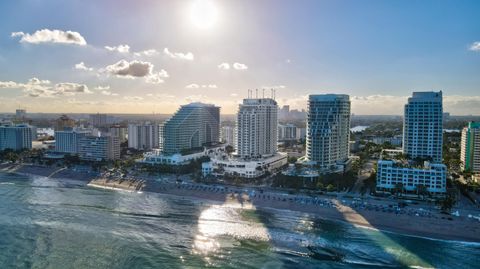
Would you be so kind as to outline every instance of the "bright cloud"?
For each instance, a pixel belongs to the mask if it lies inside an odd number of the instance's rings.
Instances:
[[[472,43],[470,47],[469,46],[469,50],[474,51],[479,51],[480,53],[480,41],[478,41],[473,43]]]
[[[75,66],[75,69],[79,70],[92,71],[93,71],[93,68],[89,67],[86,66],[84,62],[79,62],[81,63],[75,64],[74,68]]]
[[[171,58],[176,59],[187,60],[191,61],[194,60],[194,56],[193,53],[189,52],[185,53],[177,52],[170,52],[168,48],[164,48],[164,49],[163,53]]]
[[[237,70],[244,70],[248,69],[248,66],[244,64],[238,63],[237,62],[233,64],[233,68]]]
[[[218,67],[219,69],[228,70],[230,69],[230,64],[228,63],[222,63],[218,65]]]
[[[148,49],[150,50],[138,51],[140,52],[135,52],[134,55],[139,57],[140,56],[152,56],[157,55],[160,53],[157,50],[153,49]]]
[[[130,46],[125,44],[126,45],[110,46],[103,47],[109,51],[115,51],[121,53],[128,53],[130,50]]]
[[[218,88],[217,85],[213,84],[204,84],[200,85],[195,83],[191,84],[190,84],[184,87],[190,89],[207,88],[212,88],[210,89]]]
[[[21,32],[12,32],[11,35],[13,37],[20,37],[20,42],[25,43],[39,44],[40,43],[51,43],[72,44],[79,45],[83,46],[87,44],[86,40],[84,38],[80,33],[72,31],[53,30],[45,29],[41,29],[43,30],[38,30],[32,34]]]

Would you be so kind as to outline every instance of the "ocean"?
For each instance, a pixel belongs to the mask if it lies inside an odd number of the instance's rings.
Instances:
[[[10,174],[0,174],[0,268],[324,268],[480,268],[477,259],[480,255],[480,244],[438,240],[407,236],[358,227],[345,223],[326,220],[304,213],[266,209],[244,209],[230,207],[221,203],[155,193],[132,193],[93,189],[75,181],[52,179],[36,176],[22,176]]]

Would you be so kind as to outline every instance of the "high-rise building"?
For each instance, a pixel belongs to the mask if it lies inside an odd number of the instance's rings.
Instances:
[[[79,142],[81,138],[91,135],[91,131],[78,129],[64,129],[61,131],[55,131],[55,151],[63,153],[76,154],[79,152]]]
[[[338,165],[347,161],[349,156],[350,116],[350,101],[348,95],[340,94],[324,94],[320,95],[310,95],[308,102],[306,141],[306,160],[319,166],[320,169],[324,171],[333,170]]]
[[[158,124],[152,124],[149,123],[145,124],[128,124],[128,147],[141,150],[150,150],[159,147],[159,128]]]
[[[297,138],[297,128],[295,125],[291,124],[284,124],[286,125],[279,124],[278,127],[278,140],[281,141],[287,141],[296,140]]]
[[[107,124],[108,123],[107,118],[107,114],[102,114],[98,113],[96,114],[90,114],[89,119],[91,124],[95,127],[105,127]]]
[[[442,163],[442,149],[443,127],[442,91],[438,92],[413,92],[413,96],[409,98],[404,110],[403,151],[411,159],[421,158],[430,160],[436,163]]]
[[[160,139],[161,143],[160,148],[164,154],[172,154],[205,146],[217,144],[219,141],[220,130],[219,126],[220,118],[220,107],[211,104],[195,103],[191,103],[180,107],[175,114],[162,125],[160,131],[162,137]]]
[[[405,110],[403,132],[403,151],[408,157],[409,161],[389,160],[379,160],[377,164],[377,180],[376,187],[378,191],[391,191],[400,187],[405,191],[410,192],[418,192],[422,188],[431,193],[446,193],[446,179],[447,167],[442,163],[442,136],[443,128],[442,91],[439,92],[414,92],[405,106]],[[423,162],[423,167],[420,166]]]
[[[241,158],[259,158],[274,155],[277,151],[277,134],[278,120],[277,116],[278,112],[278,106],[276,101],[271,98],[248,98],[243,100],[243,103],[239,105],[239,110],[237,115],[236,128],[237,135],[236,144],[236,154]]]
[[[57,119],[55,120],[54,129],[56,131],[61,131],[65,130],[65,128],[69,129],[75,127],[76,124],[74,119],[69,118],[66,114],[62,115]]]
[[[16,109],[15,119],[16,118],[18,120],[20,120],[25,119],[27,114],[26,109]]]
[[[79,140],[79,155],[80,159],[90,161],[115,160],[120,159],[120,143],[118,137],[110,136],[104,136],[100,137],[92,136],[85,136]]]
[[[15,150],[30,149],[32,148],[33,130],[32,126],[25,124],[19,124],[17,125],[6,125],[0,126],[0,150],[10,149]]]
[[[109,127],[108,132],[111,136],[119,137],[120,143],[125,143],[123,142],[127,141],[128,129],[126,126],[119,125],[117,124],[118,125],[113,125]]]
[[[231,146],[234,146],[235,144],[235,127],[231,126],[222,126],[221,129],[221,142]]]
[[[475,173],[480,173],[480,122],[470,122],[467,127],[462,130],[461,143],[461,154],[460,156],[461,160],[461,167],[463,171],[469,171]]]

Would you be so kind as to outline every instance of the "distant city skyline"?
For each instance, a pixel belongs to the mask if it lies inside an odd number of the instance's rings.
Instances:
[[[412,1],[399,3],[384,1],[303,1],[301,5],[294,1],[235,1],[223,0],[162,1],[144,0],[142,4],[111,1],[49,1],[9,1],[0,3],[0,112],[14,112],[16,108],[26,108],[28,112],[63,113],[172,113],[181,105],[196,101],[220,105],[222,114],[234,114],[250,89],[275,89],[279,106],[290,105],[291,109],[306,109],[308,94],[348,94],[351,98],[351,112],[360,115],[402,115],[408,97],[412,91],[443,91],[443,111],[456,115],[480,115],[480,29],[478,25],[479,1]]]

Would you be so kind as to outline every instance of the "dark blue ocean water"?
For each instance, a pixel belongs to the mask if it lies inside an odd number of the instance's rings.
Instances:
[[[479,268],[480,244],[433,240],[411,237],[354,227],[348,224],[324,220],[303,213],[258,209],[246,210],[215,203],[159,194],[145,193],[128,193],[93,189],[74,182],[36,177],[0,174],[0,268],[258,268]]]

